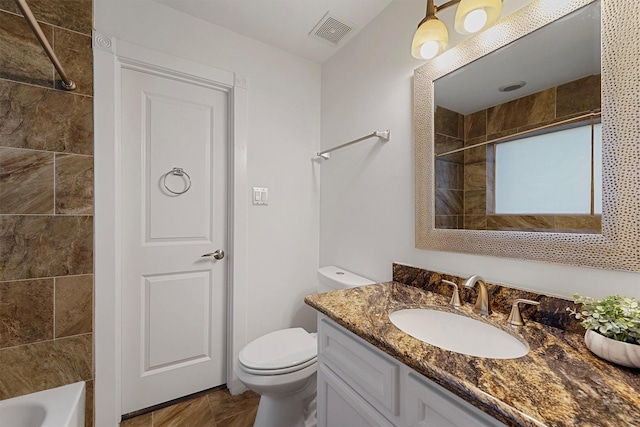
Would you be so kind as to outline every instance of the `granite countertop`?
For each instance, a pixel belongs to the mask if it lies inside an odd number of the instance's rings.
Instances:
[[[640,372],[617,366],[595,357],[585,346],[582,334],[531,321],[521,328],[508,325],[504,313],[494,312],[488,319],[473,312],[471,305],[465,304],[457,312],[491,323],[525,340],[530,345],[530,352],[526,356],[516,359],[489,359],[459,354],[430,345],[412,337],[396,328],[389,320],[389,313],[400,309],[434,306],[446,311],[457,311],[452,307],[448,306],[448,298],[440,294],[395,282],[390,282],[306,296],[305,302],[358,336],[509,426],[640,426]]]

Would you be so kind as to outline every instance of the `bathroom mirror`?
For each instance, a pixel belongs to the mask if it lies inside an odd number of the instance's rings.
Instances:
[[[640,134],[637,130],[637,97],[640,92],[640,57],[636,54],[640,46],[640,37],[635,29],[638,5],[622,0],[606,0],[601,9],[602,35],[601,105],[602,153],[602,212],[600,232],[575,230],[571,233],[553,231],[537,232],[528,229],[486,230],[442,229],[436,227],[435,197],[436,153],[434,149],[435,134],[434,111],[434,82],[515,41],[594,2],[594,0],[575,0],[559,2],[550,0],[537,0],[524,7],[486,31],[469,39],[416,70],[414,77],[415,170],[416,178],[416,248],[528,259],[549,262],[636,271],[640,271],[640,175]]]
[[[553,232],[599,233],[601,208],[601,153],[600,122],[601,96],[600,1],[595,1],[434,81],[435,227],[440,228]]]

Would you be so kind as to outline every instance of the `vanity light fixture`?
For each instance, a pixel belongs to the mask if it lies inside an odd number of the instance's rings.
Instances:
[[[502,0],[452,0],[436,7],[433,0],[427,0],[426,16],[419,24],[414,36],[411,49],[412,56],[418,59],[431,59],[443,52],[448,44],[448,31],[446,25],[436,17],[436,13],[454,5],[458,5],[455,16],[454,25],[455,31],[461,34],[470,34],[478,32],[492,25],[498,20],[501,14]]]

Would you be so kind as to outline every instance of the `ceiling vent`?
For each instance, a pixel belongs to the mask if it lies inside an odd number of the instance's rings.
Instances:
[[[328,12],[327,12],[308,35],[333,46],[337,46],[341,42],[353,35],[356,26],[351,23]]]

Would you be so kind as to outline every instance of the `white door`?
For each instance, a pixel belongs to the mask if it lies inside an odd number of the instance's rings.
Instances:
[[[226,249],[228,102],[227,93],[208,86],[142,71],[123,68],[121,83],[121,151],[122,225],[122,413],[128,413],[222,384],[226,378],[226,262],[209,254]]]

